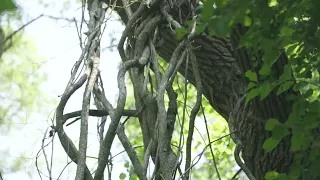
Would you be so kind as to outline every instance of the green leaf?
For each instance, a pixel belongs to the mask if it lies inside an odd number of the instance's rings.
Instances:
[[[278,180],[290,180],[287,174],[283,173],[279,174]]]
[[[301,149],[302,146],[305,145],[306,142],[309,142],[309,140],[301,133],[297,134],[294,134],[291,138],[291,150],[295,151]]]
[[[215,0],[208,0],[204,2],[203,7],[201,14],[201,18],[205,24],[206,23],[207,23],[212,16],[214,8],[213,9],[214,1]]]
[[[271,118],[269,119],[268,119],[266,123],[265,128],[267,131],[272,131],[273,130],[275,126],[279,125],[280,123],[277,119]]]
[[[245,16],[244,19],[244,26],[248,27],[251,26],[252,22],[252,20],[249,16]]]
[[[120,179],[125,179],[126,178],[126,174],[125,173],[121,173],[119,176]]]
[[[246,99],[245,103],[247,104],[250,100],[254,98],[260,94],[260,88],[258,87],[256,88],[255,88],[249,91],[249,92]]]
[[[284,36],[292,36],[292,35],[295,31],[293,29],[286,26],[282,27],[281,31],[281,35]]]
[[[294,82],[292,81],[287,81],[283,83],[282,83],[279,88],[277,92],[277,95],[279,95],[284,92],[291,88],[293,86]]]
[[[278,58],[280,54],[279,52],[274,49],[271,48],[273,47],[275,43],[273,41],[267,40],[269,41],[262,41],[264,42],[263,47],[264,49],[265,47],[265,54],[262,58],[263,64],[268,66],[270,69],[271,70],[272,65],[275,63]]]
[[[176,36],[177,40],[181,40],[188,32],[184,27],[180,27],[182,28],[178,28],[174,31],[176,32]]]
[[[257,84],[253,82],[249,82],[247,89],[249,90],[252,89],[252,88],[257,86]]]
[[[227,25],[230,23],[231,19],[229,18],[233,17],[227,14],[221,18],[217,18],[210,20],[208,25],[210,29],[213,29],[215,34],[216,35],[221,37],[225,37],[231,30],[231,28]]]
[[[315,101],[311,103],[308,105],[308,108],[309,112],[314,112],[320,114],[320,101]]]
[[[305,170],[304,170],[302,174],[303,178],[304,179],[308,180],[309,179],[314,179],[313,176],[313,172],[311,170],[307,169]]]
[[[266,180],[274,180],[278,178],[279,174],[278,172],[274,171],[270,171],[266,173],[264,177]]]
[[[261,88],[260,99],[262,100],[267,97],[272,90],[273,89],[270,83],[268,82],[264,83],[259,87]]]
[[[267,151],[268,152],[272,150],[278,145],[280,141],[278,140],[276,140],[271,137],[269,138],[265,141],[263,145],[263,149]]]
[[[291,165],[290,170],[290,171],[289,175],[290,179],[298,179],[298,178],[300,175],[302,171],[302,167],[303,168],[300,163],[296,163],[295,161],[295,163]]]
[[[293,43],[295,44],[290,44],[290,45],[286,47],[286,53],[289,55],[295,54],[298,46],[300,44],[297,43]]]
[[[124,165],[125,168],[129,168],[129,162],[127,160],[126,163]]]
[[[320,122],[317,117],[316,117],[318,113],[309,113],[305,115],[303,119],[304,124],[302,125],[304,125],[303,128],[311,130],[318,127],[320,123]]]
[[[291,66],[290,64],[286,64],[284,68],[283,73],[279,78],[280,82],[281,81],[291,80],[292,78],[292,73]]]
[[[277,0],[269,0],[269,5],[268,3],[269,7],[273,7],[277,5],[278,5],[278,4]]]
[[[280,140],[279,141],[286,136],[290,134],[289,130],[284,126],[282,125],[278,125],[274,127],[272,131],[272,138],[276,140]]]
[[[286,120],[285,124],[291,126],[298,124],[298,123],[301,118],[301,116],[299,116],[296,112],[292,112],[289,116],[287,122]]]
[[[261,66],[263,67],[259,70],[259,74],[261,75],[265,75],[266,76],[270,74],[271,72],[271,66],[270,66],[265,63]]]
[[[303,81],[299,81],[301,82],[296,83],[293,88],[294,91],[299,91],[303,90],[310,85],[308,84],[310,83]]]
[[[310,153],[309,157],[311,161],[317,161],[317,157],[319,157],[320,157],[319,154],[320,156],[320,153],[317,148],[311,148],[310,152],[309,155]]]
[[[204,32],[206,25],[205,23],[201,23],[200,25],[196,26],[196,34],[199,35],[203,32]]]
[[[257,82],[257,74],[254,72],[250,70],[248,70],[245,74],[246,77],[251,81]]]
[[[295,113],[300,116],[304,116],[306,112],[306,109],[307,101],[304,100],[306,99],[301,98],[299,99],[297,99],[294,103],[292,108],[294,113]]]
[[[0,3],[0,14],[6,11],[8,11],[13,10],[17,8],[14,2],[15,1],[9,0],[1,0]]]

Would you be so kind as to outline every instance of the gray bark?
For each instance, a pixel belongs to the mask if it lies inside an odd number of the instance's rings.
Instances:
[[[252,66],[252,58],[254,57],[261,61],[261,55],[254,55],[250,49],[242,48],[238,48],[239,39],[247,30],[240,26],[235,27],[230,37],[222,38],[203,35],[197,36],[192,43],[201,74],[202,86],[204,87],[203,92],[205,96],[215,110],[230,123],[231,123],[236,131],[235,135],[242,143],[242,157],[246,165],[256,179],[263,179],[265,173],[272,170],[280,172],[288,172],[294,155],[289,151],[290,145],[290,138],[284,138],[276,149],[268,153],[263,150],[262,146],[264,142],[271,135],[264,128],[265,123],[268,118],[276,118],[282,121],[286,120],[291,111],[292,104],[285,100],[286,92],[279,96],[273,92],[264,100],[253,99],[247,106],[242,105],[235,113],[234,109],[236,105],[246,93],[248,82],[243,74],[248,70],[256,71],[259,69]],[[174,49],[178,46],[178,42],[172,32],[166,21],[163,21],[163,25],[159,26],[160,35],[157,41],[156,49],[159,55],[164,59],[169,62]],[[282,73],[282,70],[287,61],[287,56],[283,53],[277,62],[273,67],[272,72],[278,75]],[[129,21],[123,9],[120,8],[116,10],[125,24]],[[195,81],[191,66],[189,66],[187,79],[195,85]],[[236,119],[231,122],[229,122],[229,115],[231,112],[235,114]],[[145,14],[152,12],[160,11],[156,8],[146,10]],[[188,14],[188,8],[180,8],[183,14]],[[169,12],[175,17],[178,17],[178,10]],[[133,13],[137,10],[137,3],[131,6]],[[179,70],[184,75],[185,64],[183,64]],[[121,7],[121,1],[117,1],[117,5]],[[150,140],[144,139],[144,144]],[[147,148],[147,143],[144,147]],[[150,138],[148,136],[143,138]]]

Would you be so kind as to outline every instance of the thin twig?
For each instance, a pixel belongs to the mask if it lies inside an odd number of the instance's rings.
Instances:
[[[100,45],[96,44],[98,43],[100,44],[101,25],[99,19],[103,20],[105,16],[105,11],[101,6],[101,2],[96,0],[96,1],[91,2],[90,7],[88,4],[89,11],[96,12],[101,12],[99,13],[90,14],[89,31],[93,31],[96,29],[95,25],[97,25],[98,29],[96,34],[94,38],[95,42],[88,42],[93,43],[90,48],[88,53],[89,57],[86,63],[86,72],[88,75],[88,79],[83,96],[82,108],[81,115],[80,136],[79,141],[79,155],[78,159],[76,176],[75,180],[82,180],[84,177],[86,166],[87,139],[88,137],[88,123],[90,103],[91,96],[93,89],[94,85],[96,81],[99,69],[100,59]]]
[[[137,155],[128,139],[126,135],[125,135],[123,123],[122,125],[121,123],[117,129],[117,134],[119,139],[121,143],[125,149],[130,159],[133,166],[134,166],[134,170],[138,177],[142,180],[147,180],[146,173],[145,175],[144,171],[143,167],[142,167]]]
[[[184,178],[186,180],[190,179],[189,178],[190,165],[191,161],[191,147],[193,139],[194,125],[196,116],[200,108],[201,103],[202,99],[202,86],[200,74],[197,62],[196,61],[196,57],[192,51],[192,47],[190,42],[189,41],[188,46],[189,54],[192,65],[193,73],[195,77],[196,83],[197,93],[196,98],[196,102],[194,106],[191,111],[189,123],[189,127],[187,140],[186,144],[186,158],[185,171],[188,172]]]
[[[80,44],[79,42],[81,50],[83,49],[82,40],[82,36],[77,24],[77,22],[75,18],[73,18],[76,28],[79,40]]]
[[[242,161],[240,157],[241,147],[242,149],[241,145],[237,144],[239,145],[236,145],[236,147],[234,151],[234,156],[237,163],[245,173],[249,179],[250,180],[256,180],[256,179],[253,175],[249,169]]]
[[[89,110],[89,114],[90,116],[99,117],[108,116],[109,114],[110,113],[106,110]],[[63,119],[64,124],[68,119],[81,116],[81,110],[80,110],[78,111],[77,111],[65,114],[64,116],[63,114],[64,121]],[[122,116],[137,117],[139,117],[140,114],[139,111],[133,110],[124,110]],[[72,124],[82,118],[78,118],[67,124],[67,126],[68,126]]]
[[[210,137],[210,133],[208,129],[207,119],[206,118],[203,106],[202,105],[201,103],[201,108],[204,119],[206,130],[206,132],[209,143],[209,145],[211,141]],[[212,149],[212,147],[210,144],[209,148],[210,146],[210,152],[213,159],[214,168],[215,168],[217,175],[219,179],[220,180],[221,180],[220,174],[218,169],[216,159],[215,161],[215,156]]]
[[[111,117],[112,120],[107,131],[103,144],[103,146],[99,149],[104,151],[104,153],[99,153],[99,157],[98,166],[95,174],[94,179],[101,179],[103,176],[106,165],[110,154],[110,150],[113,142],[120,119],[124,109],[126,100],[127,93],[125,81],[125,75],[126,73],[130,68],[139,66],[138,62],[133,60],[129,60],[121,64],[121,66],[118,73],[118,79],[119,95],[117,103],[117,107],[114,113]]]
[[[69,161],[64,167],[60,173],[57,179],[59,180],[62,174],[68,165],[72,163],[74,161]]]
[[[212,145],[211,144],[220,140],[231,135],[233,133],[235,132],[233,132],[231,133],[230,133],[226,135],[220,137],[214,140],[210,143],[205,146],[202,151],[202,152],[199,153],[192,161],[192,162],[195,161],[196,158],[199,157],[197,161],[196,160],[196,163],[192,163],[192,164],[187,171],[182,174],[181,175],[179,178],[180,179],[182,179],[188,171],[196,165],[197,162],[199,162],[200,159],[203,154],[208,147]]]
[[[46,137],[49,127],[48,127],[45,132],[42,140],[42,144],[41,149],[44,155],[45,160],[47,169],[49,175],[49,179],[52,180],[51,168],[50,168],[46,152],[44,148],[44,142],[46,138]]]
[[[29,25],[45,15],[42,14],[38,16],[30,21],[23,25],[18,29],[12,33],[8,36],[7,37],[4,41],[3,45],[4,44],[16,34],[25,28]]]
[[[242,171],[241,167],[234,175],[231,179],[232,180],[236,178],[240,173]]]

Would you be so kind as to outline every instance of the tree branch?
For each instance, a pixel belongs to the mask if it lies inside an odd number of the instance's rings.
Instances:
[[[133,164],[135,173],[137,174],[140,180],[147,180],[146,174],[143,169],[139,160],[136,153],[133,148],[124,131],[124,127],[123,124],[120,124],[117,129],[117,133],[118,137],[126,151],[130,159],[132,164]]]
[[[139,66],[139,62],[132,60],[127,60],[129,61],[124,62],[121,66],[118,73],[118,81],[119,95],[117,104],[117,108],[116,108],[113,116],[111,116],[111,120],[112,120],[107,131],[104,141],[101,148],[100,147],[98,165],[94,178],[96,180],[98,180],[102,179],[107,162],[110,154],[110,150],[114,139],[119,122],[124,109],[127,94],[125,80],[125,74],[130,68]]]
[[[109,114],[110,113],[106,110],[94,110],[90,109],[89,112],[89,116],[99,117],[108,116]],[[77,111],[65,114],[64,116],[63,114],[63,125],[68,119],[81,116],[81,110],[80,110],[78,111]],[[124,110],[122,116],[137,117],[141,116],[140,115],[139,111],[135,110]],[[75,122],[79,120],[80,119],[77,119],[67,124],[66,126],[68,126]]]

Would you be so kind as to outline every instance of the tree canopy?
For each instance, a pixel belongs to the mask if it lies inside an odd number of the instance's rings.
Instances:
[[[84,59],[91,73],[83,75],[76,84],[69,83],[58,107],[56,130],[64,147],[71,146],[63,130],[63,107],[71,93],[87,81],[81,117],[81,127],[79,151],[74,147],[68,154],[78,164],[76,178],[100,179],[107,164],[111,146],[116,133],[127,153],[137,176],[141,179],[145,179],[149,156],[155,165],[155,170],[152,177],[170,179],[178,173],[184,179],[189,179],[193,166],[191,162],[193,137],[196,117],[202,106],[202,94],[207,98],[208,102],[228,123],[231,136],[236,145],[234,157],[237,163],[250,179],[318,179],[319,141],[318,135],[319,121],[319,82],[318,37],[317,2],[312,0],[300,1],[248,1],[218,0],[196,1],[170,1],[164,2],[155,0],[144,2],[135,2],[131,5],[126,1],[114,1],[108,2],[88,1],[88,12],[97,12],[90,20],[89,29],[94,35],[88,35],[88,40],[98,38],[102,30],[95,30],[105,17],[108,7],[117,12],[126,26],[118,45],[118,50],[123,62],[119,69],[118,80],[119,94],[117,106],[113,107],[103,95],[103,87],[96,86],[93,81],[101,75],[97,72],[99,57],[99,45],[88,41],[83,54],[88,56],[89,61]],[[90,177],[85,161],[87,141],[87,118],[90,113],[88,106],[91,91],[95,95],[99,110],[108,110],[111,120],[105,137],[101,136],[103,143],[94,177]],[[128,70],[134,91],[135,109],[140,113],[139,120],[144,146],[143,157],[140,161],[124,133],[125,121],[121,122],[121,116],[128,113],[125,109],[127,93],[124,76]],[[221,178],[209,136],[208,137],[212,161],[216,177]],[[188,120],[188,128],[184,128],[185,110],[190,100],[192,105]],[[185,79],[184,92],[180,90],[176,74],[178,70]],[[180,139],[185,129],[187,138],[174,146],[175,132],[180,132]],[[187,98],[189,82],[196,87],[191,99]],[[160,66],[158,55],[167,62],[166,66]],[[177,95],[182,97],[183,104],[178,106]],[[75,64],[74,74],[83,59]],[[182,124],[176,123],[182,115]],[[239,158],[240,151],[244,162]],[[181,164],[186,165],[183,172]],[[180,159],[185,154],[183,163]],[[186,150],[182,150],[184,142]]]
[[[234,179],[241,178],[274,180],[301,179],[319,179],[320,155],[320,117],[319,46],[320,41],[318,11],[320,0],[241,0],[178,0],[116,1],[87,0],[82,2],[82,19],[75,22],[82,52],[72,68],[70,78],[55,110],[55,121],[49,134],[49,139],[57,135],[68,157],[76,164],[75,179],[110,179],[115,156],[111,149],[118,138],[126,153],[125,171],[120,173],[120,179],[198,179]],[[109,85],[103,83],[108,74],[100,71],[100,61],[112,61],[101,57],[101,39],[104,35],[104,28],[115,13],[125,27],[117,45],[118,51],[122,61],[119,66],[117,79],[119,92],[115,106],[107,98]],[[93,140],[88,137],[88,127],[91,117],[99,117],[97,131],[99,146],[94,157],[87,155],[88,145]],[[84,87],[81,110],[68,113],[64,112],[65,107],[69,100],[80,87]],[[80,125],[79,143],[68,136],[68,126],[74,126],[78,120]],[[50,161],[45,156],[48,176],[52,178]],[[10,1],[5,1],[6,5],[2,12],[16,6]],[[89,158],[94,161],[95,165],[91,167],[88,162]]]
[[[0,1],[0,80],[1,84],[0,89],[0,98],[1,102],[0,107],[0,123],[1,147],[0,154],[1,158],[0,169],[0,174],[1,180],[4,175],[14,172],[21,171],[26,160],[22,158],[16,158],[17,154],[12,155],[12,151],[18,151],[10,149],[10,141],[6,140],[17,132],[21,133],[21,128],[25,126],[28,122],[34,122],[28,118],[31,118],[37,112],[41,112],[43,106],[50,104],[44,93],[39,86],[46,80],[46,75],[43,73],[38,71],[42,58],[37,52],[36,48],[28,35],[21,32],[22,28],[16,28],[22,23],[20,17],[21,14],[17,11],[15,3],[9,0]],[[25,146],[19,155],[22,157],[32,148]]]

